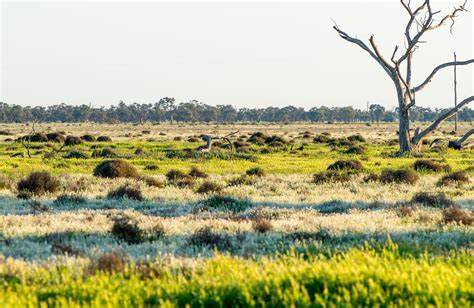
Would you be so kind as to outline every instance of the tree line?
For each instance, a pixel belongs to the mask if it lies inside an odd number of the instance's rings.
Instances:
[[[398,121],[398,110],[387,110],[379,104],[371,104],[367,110],[362,110],[351,107],[314,107],[307,110],[301,107],[289,106],[284,107],[250,108],[236,108],[230,105],[221,105],[213,106],[194,100],[188,102],[176,103],[174,98],[161,98],[157,103],[145,104],[132,103],[128,105],[122,101],[116,105],[108,107],[93,107],[86,105],[73,106],[64,104],[55,105],[47,107],[38,106],[34,107],[14,105],[0,102],[0,123],[46,122],[89,122],[102,123],[187,122],[311,122],[343,122],[347,123],[354,122],[393,122]],[[410,111],[410,120],[426,122],[435,120],[438,116],[450,109],[436,109],[414,106]],[[474,110],[464,107],[458,114],[459,121],[474,121]]]

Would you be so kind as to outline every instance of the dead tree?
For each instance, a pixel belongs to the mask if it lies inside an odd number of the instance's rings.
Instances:
[[[218,139],[222,139],[229,143],[229,145],[232,152],[233,150],[233,145],[231,141],[230,142],[230,137],[238,133],[240,131],[235,131],[237,132],[233,132],[223,137],[213,137],[210,135],[204,135],[202,138],[203,141],[206,141],[206,145],[202,146],[201,146],[198,148],[197,149],[198,152],[210,152],[211,150],[212,140]]]
[[[455,107],[443,114],[426,128],[422,129],[418,127],[414,132],[413,136],[410,135],[410,128],[409,111],[415,104],[416,93],[424,89],[432,80],[437,73],[441,70],[454,65],[460,66],[474,63],[474,59],[459,61],[447,62],[436,66],[428,76],[419,85],[414,85],[412,78],[412,71],[413,57],[414,53],[424,41],[422,39],[424,34],[440,27],[451,21],[450,31],[452,31],[455,19],[459,13],[468,11],[465,9],[466,2],[455,8],[449,13],[440,18],[434,19],[441,11],[433,11],[430,0],[423,0],[423,3],[417,7],[412,7],[410,0],[400,0],[401,4],[408,14],[409,18],[404,30],[405,49],[398,58],[399,46],[395,46],[390,58],[385,57],[381,52],[376,43],[374,35],[370,36],[369,40],[370,46],[359,39],[351,36],[342,30],[335,24],[333,28],[343,39],[358,46],[368,53],[382,68],[395,85],[398,103],[399,127],[399,139],[400,153],[417,152],[421,149],[422,140],[441,125],[440,124],[454,115],[462,108],[474,100],[474,96],[467,97],[463,100]],[[401,70],[403,65],[404,71]]]
[[[453,140],[449,141],[448,146],[450,148],[457,149],[455,150],[460,150],[465,146],[467,146],[467,144],[465,145],[463,144],[470,136],[474,134],[474,128],[473,128],[457,140]]]

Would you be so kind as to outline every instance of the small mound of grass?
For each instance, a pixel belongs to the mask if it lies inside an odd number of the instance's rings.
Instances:
[[[253,167],[255,168],[251,168],[246,171],[246,175],[250,176],[254,176],[261,177],[265,176],[265,172],[263,168],[259,167]]]
[[[145,238],[145,232],[139,228],[137,221],[127,216],[119,216],[114,218],[113,219],[113,225],[111,231],[112,235],[119,240],[123,241],[129,244],[138,244],[143,242]]]
[[[203,171],[202,171],[195,166],[194,165],[188,174],[188,175],[194,178],[208,178],[208,174]]]
[[[133,187],[128,184],[126,184],[121,186],[115,190],[110,191],[107,195],[107,198],[112,199],[126,199],[139,201],[143,201],[145,199],[144,198],[140,189],[138,188]]]
[[[380,176],[376,174],[372,173],[370,173],[366,175],[363,179],[364,182],[367,183],[374,182],[378,182],[380,180]]]
[[[363,167],[362,163],[358,160],[339,160],[328,166],[327,170],[340,171],[346,170],[347,171],[361,171]]]
[[[472,213],[469,212],[460,208],[460,207],[456,205],[448,208],[443,211],[443,222],[446,223],[454,223],[462,225],[473,225],[474,221],[474,217],[473,217]]]
[[[313,175],[313,183],[317,184],[330,183],[344,183],[350,181],[351,177],[350,174],[349,174],[345,172],[327,171],[325,172],[317,173]]]
[[[245,174],[238,177],[232,179],[228,181],[228,186],[235,186],[248,185],[250,186],[255,184],[257,180],[256,177],[252,176],[247,176],[249,175]]]
[[[96,158],[100,157],[105,158],[113,158],[118,156],[118,155],[113,149],[109,148],[104,148],[102,149],[97,149],[93,151],[92,156],[92,157]]]
[[[214,231],[209,227],[204,227],[197,230],[190,236],[189,240],[189,244],[196,246],[205,246],[213,248],[222,249],[226,249],[231,247],[230,238],[224,234],[221,234]]]
[[[455,205],[454,201],[453,201],[447,197],[445,193],[440,192],[438,193],[434,193],[420,192],[415,194],[411,200],[411,204],[421,204],[424,206],[439,208],[446,208]]]
[[[68,135],[65,140],[64,143],[66,146],[72,146],[79,145],[83,143],[83,141],[80,137],[69,135]]]
[[[37,171],[31,173],[25,178],[19,181],[17,185],[18,192],[25,192],[29,193],[33,195],[41,195],[45,193],[53,193],[60,189],[60,184],[59,180],[46,171]]]
[[[448,172],[452,169],[451,168],[450,166],[446,164],[446,165],[439,164],[430,159],[421,159],[414,162],[413,168],[417,171],[422,171],[443,172]]]
[[[467,184],[470,182],[468,173],[465,171],[459,171],[444,176],[438,181],[437,185],[440,186],[445,186],[455,184]]]
[[[83,141],[88,142],[94,142],[96,141],[96,137],[91,134],[86,134],[80,137]]]
[[[255,232],[262,233],[266,233],[272,230],[273,228],[271,221],[264,219],[258,219],[253,222],[252,227]]]
[[[383,170],[380,176],[380,181],[383,183],[401,183],[412,184],[416,183],[419,179],[419,177],[416,173],[416,172],[410,169],[403,169],[399,170]]]
[[[350,147],[345,151],[343,152],[346,154],[361,155],[366,154],[365,148],[361,146],[357,145]]]
[[[98,137],[97,138],[97,142],[112,142],[112,141],[111,137],[107,136],[100,136]]]
[[[57,206],[66,205],[70,205],[68,204],[75,205],[85,204],[87,199],[83,198],[85,197],[74,195],[63,194],[59,196],[54,200],[53,204]]]
[[[358,134],[354,135],[352,135],[347,138],[349,141],[354,142],[366,142],[366,140],[362,135]]]
[[[222,192],[224,188],[223,187],[223,186],[218,183],[209,181],[206,181],[202,183],[197,190],[197,193],[204,194],[218,194]]]
[[[242,212],[246,210],[251,207],[252,207],[252,203],[250,201],[242,199],[238,199],[231,196],[212,196],[207,199],[200,202],[203,208],[204,207],[222,210],[230,211],[235,213]]]
[[[115,159],[117,160],[107,160],[102,162],[95,167],[93,175],[98,177],[109,178],[115,178],[124,177],[128,178],[137,177],[138,173],[134,166],[127,162],[123,160]]]
[[[68,159],[87,159],[90,157],[87,154],[81,151],[77,150],[72,150],[74,151],[71,151],[65,155],[64,154],[63,158]]]

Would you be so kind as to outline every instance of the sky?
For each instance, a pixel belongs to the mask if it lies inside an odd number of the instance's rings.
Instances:
[[[366,41],[373,33],[382,51],[389,59],[395,45],[403,46],[403,33],[408,16],[398,1],[345,1],[272,2],[230,1],[213,2],[113,1],[90,2],[80,1],[31,2],[5,1],[0,3],[1,23],[0,101],[11,104],[45,106],[62,103],[104,106],[124,102],[153,103],[164,97],[175,97],[178,102],[198,100],[211,105],[229,104],[239,107],[295,106],[309,108],[316,106],[352,106],[365,109],[367,102],[380,104],[389,109],[396,107],[396,94],[392,82],[379,66],[360,48],[341,39],[332,28],[334,19],[341,29]],[[426,34],[426,41],[415,54],[413,79],[417,83],[424,79],[436,65],[452,60],[454,50],[460,60],[473,58],[473,13],[464,13],[457,19],[452,36],[445,27]],[[437,74],[431,85],[417,95],[417,105],[438,108],[453,105],[453,68],[448,68]],[[458,100],[474,93],[474,65],[458,67]],[[448,10],[461,1],[432,1],[434,9]]]

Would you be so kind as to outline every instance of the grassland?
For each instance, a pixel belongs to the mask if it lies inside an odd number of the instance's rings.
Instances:
[[[106,125],[54,123],[35,125],[36,132],[64,131],[68,135],[105,135],[112,138],[112,142],[88,142],[66,147],[52,158],[43,157],[61,144],[50,142],[31,143],[31,159],[17,138],[31,132],[31,126],[0,124],[0,131],[9,133],[0,144],[0,227],[0,303],[4,306],[185,306],[384,306],[445,306],[470,307],[474,301],[473,249],[474,231],[472,220],[474,208],[474,153],[472,149],[457,151],[441,146],[430,148],[426,145],[421,157],[396,157],[396,128],[393,124],[229,125]],[[47,170],[58,180],[57,190],[30,196],[21,196],[16,183],[32,171]],[[413,171],[419,179],[409,183],[368,180],[367,175],[379,175],[386,170],[411,170],[418,159],[429,159],[442,166],[449,165],[450,169]],[[128,162],[137,169],[139,176],[132,178],[104,178],[93,176],[93,170],[100,162],[117,158]],[[343,181],[314,182],[313,174],[325,172],[329,165],[339,160],[359,160],[363,167],[355,172],[340,171],[349,177]],[[214,146],[210,153],[196,153],[193,149],[203,144],[200,134],[224,135],[236,131],[231,140],[238,146],[233,152],[224,144]],[[165,176],[171,170],[190,171],[194,166],[207,174],[207,178],[194,178],[183,186]],[[252,143],[249,137],[256,131],[283,137],[284,144]],[[440,178],[457,171],[465,171],[468,181],[442,184]],[[110,192],[130,186],[141,198],[116,198]],[[450,124],[446,124],[430,139],[439,138],[445,141],[452,137]],[[263,169],[264,175],[245,175],[247,170],[256,167]],[[105,149],[112,151],[110,157],[94,157],[93,153]],[[80,152],[83,158],[65,158],[72,152]],[[347,154],[353,146],[362,149],[358,154]],[[354,135],[363,136],[348,143],[345,138]],[[329,140],[316,141],[324,133],[329,133]],[[127,217],[128,223],[117,224],[119,217]],[[463,123],[460,133],[469,129],[469,123]],[[25,157],[10,157],[21,151]],[[206,182],[211,189],[200,191]]]

